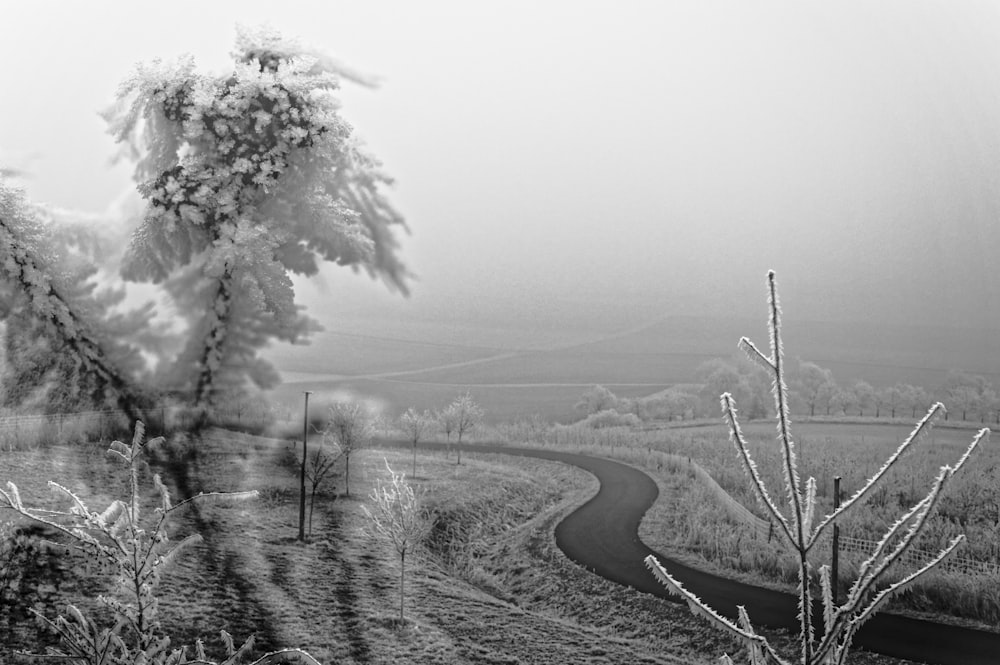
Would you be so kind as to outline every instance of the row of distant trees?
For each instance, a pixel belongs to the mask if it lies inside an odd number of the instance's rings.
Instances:
[[[844,385],[838,384],[831,370],[811,361],[799,361],[789,377],[790,407],[794,413],[811,415],[843,415],[893,418],[904,415],[913,418],[939,400],[950,409],[950,417],[963,420],[990,421],[1000,424],[1000,392],[985,376],[957,371],[949,372],[942,384],[932,389],[902,382],[889,386],[876,387],[863,380]],[[643,398],[622,398],[598,384],[584,394],[576,407],[592,421],[601,422],[600,415],[606,413],[631,414],[642,420],[675,420],[715,416],[718,412],[718,395],[729,392],[742,412],[747,418],[762,418],[774,415],[770,381],[762,370],[748,361],[718,358],[704,363],[697,369],[697,383],[676,385],[664,391]]]
[[[304,540],[306,522],[310,536],[316,496],[322,486],[333,480],[342,469],[344,495],[350,495],[350,462],[352,454],[370,443],[379,425],[377,416],[360,402],[340,401],[329,406],[324,427],[320,432],[323,440],[301,460],[302,491],[299,538]],[[450,444],[452,434],[456,435],[458,443],[482,422],[485,412],[475,401],[469,392],[457,396],[448,406],[439,410],[418,412],[412,407],[400,415],[395,424],[413,446],[413,476],[416,472],[416,449],[419,442],[425,441],[437,432],[443,433]],[[308,518],[305,507],[308,494]],[[457,463],[461,464],[460,448]],[[310,484],[307,492],[306,481]]]
[[[397,424],[413,447],[413,474],[416,474],[416,448],[420,442],[428,439],[436,430],[445,435],[446,441],[450,444],[452,434],[456,435],[458,444],[461,444],[464,436],[481,424],[485,412],[472,397],[470,393],[466,392],[458,397],[446,407],[440,410],[419,412],[411,407],[401,414]],[[461,449],[458,448],[457,464],[461,465]]]

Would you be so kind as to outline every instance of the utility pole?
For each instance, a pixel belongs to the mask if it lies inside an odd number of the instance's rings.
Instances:
[[[833,527],[832,544],[831,587],[832,585],[832,598],[835,606],[838,601],[839,561],[839,526],[835,523]],[[840,486],[841,476],[834,476],[834,511],[840,508],[841,502]]]
[[[309,396],[313,391],[304,391],[305,401],[304,405],[303,428],[303,448],[300,479],[300,500],[299,523],[299,529],[298,540],[304,542],[305,537],[305,491],[307,452],[308,422],[308,404]]]

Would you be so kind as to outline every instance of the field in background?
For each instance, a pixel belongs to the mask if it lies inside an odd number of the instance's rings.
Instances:
[[[304,389],[345,396],[356,394],[382,406],[391,417],[408,407],[439,408],[468,387],[494,421],[534,415],[562,423],[580,416],[571,408],[588,387],[601,383],[623,398],[649,395],[670,385],[694,382],[697,367],[710,358],[734,356],[738,339],[744,334],[764,345],[767,339],[764,322],[671,316],[658,321],[611,331],[583,327],[534,331],[527,322],[523,330],[456,327],[445,321],[390,325],[384,322],[345,322],[343,330],[319,333],[308,347],[279,346],[268,353],[286,380],[272,397],[295,409]],[[792,322],[786,324],[784,333],[793,357],[811,360],[831,369],[836,379],[845,385],[861,378],[878,387],[902,381],[935,389],[951,369],[970,371],[1000,383],[1000,337],[983,331],[924,326],[914,327]]]
[[[615,456],[622,450],[650,450],[648,459],[637,458],[661,486],[661,500],[645,515],[640,534],[650,546],[702,568],[755,583],[791,590],[797,582],[796,561],[762,525],[764,514],[750,488],[724,426],[719,425],[640,432],[604,433]],[[978,449],[966,468],[952,481],[926,531],[915,542],[915,560],[925,561],[957,535],[965,532],[968,541],[956,553],[966,571],[934,571],[890,607],[973,621],[981,627],[1000,625],[1000,502],[996,482],[1000,451],[989,441]],[[846,516],[841,528],[844,537],[842,582],[852,580],[863,557],[861,551],[847,552],[846,543],[861,540],[872,546],[905,510],[923,498],[941,465],[955,463],[973,438],[974,428],[934,427],[924,440],[914,445],[859,511]],[[862,486],[911,431],[913,426],[846,423],[793,423],[793,432],[800,452],[800,477],[816,476],[818,509],[824,513],[832,509],[832,479],[842,475],[842,490],[847,497]],[[743,426],[762,476],[773,496],[783,496],[780,459],[773,423],[760,421]],[[726,494],[757,517],[744,518],[728,508],[725,500],[698,478],[689,465],[655,457],[658,451],[692,460],[705,469]],[[829,536],[814,564],[828,563]],[[594,431],[590,438],[600,442],[603,433]]]
[[[537,415],[545,421],[566,423],[579,419],[583,414],[573,408],[590,385],[477,385],[425,383],[387,379],[353,379],[355,380],[285,383],[271,392],[271,399],[286,405],[289,412],[301,417],[304,389],[315,392],[310,398],[310,413],[320,413],[313,408],[323,408],[333,400],[360,399],[379,407],[386,416],[393,417],[411,406],[421,411],[425,409],[433,410],[445,407],[459,394],[468,390],[474,398],[486,411],[486,421],[492,423],[530,418]],[[611,385],[611,389],[620,397],[639,397],[661,389],[667,386],[623,386]]]
[[[405,371],[419,370],[430,366],[446,365],[495,356],[504,351],[496,348],[395,338],[376,335],[345,333],[323,331],[314,335],[309,346],[282,345],[270,351],[270,360],[284,373],[318,373],[350,376]]]

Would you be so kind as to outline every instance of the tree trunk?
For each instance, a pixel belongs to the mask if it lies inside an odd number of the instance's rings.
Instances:
[[[218,286],[209,311],[210,324],[208,332],[204,339],[199,361],[200,370],[196,382],[194,397],[194,404],[200,410],[199,425],[204,426],[207,422],[207,411],[215,386],[216,370],[222,365],[223,346],[226,340],[233,307],[233,296],[232,292],[233,272],[228,262],[224,265],[223,273],[218,279]]]
[[[413,460],[412,477],[415,478],[416,474],[416,441],[414,441],[413,444]]]
[[[348,451],[345,455],[345,496],[349,496],[349,468],[350,454]]]
[[[405,550],[400,553],[401,559],[400,595],[400,623],[402,624],[404,620],[404,594],[405,572]]]
[[[316,493],[316,486],[314,483],[312,490],[310,498],[310,502],[308,524],[308,532],[310,539],[311,537],[313,519],[314,505]]]

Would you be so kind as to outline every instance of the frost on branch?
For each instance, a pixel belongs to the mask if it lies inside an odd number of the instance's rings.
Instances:
[[[850,511],[863,503],[885,475],[945,408],[935,403],[910,435],[860,489],[837,510],[816,520],[816,480],[811,477],[803,484],[798,473],[797,449],[791,434],[781,335],[780,311],[773,271],[768,273],[770,353],[765,354],[746,338],[740,339],[740,346],[751,358],[770,372],[777,419],[777,444],[780,448],[787,508],[784,513],[763,482],[739,424],[735,402],[728,393],[721,396],[722,410],[739,458],[744,466],[754,493],[784,542],[797,553],[799,562],[798,615],[800,626],[800,651],[797,662],[803,665],[844,665],[855,633],[889,598],[939,564],[961,544],[964,536],[957,537],[924,566],[894,583],[885,584],[885,573],[892,566],[900,562],[930,518],[950,480],[965,464],[980,443],[988,438],[989,430],[984,428],[976,434],[962,456],[954,465],[942,467],[926,496],[909,509],[891,526],[868,559],[861,564],[858,577],[841,605],[834,604],[832,590],[835,583],[826,565],[819,568],[820,592],[823,615],[821,636],[815,634],[813,616],[812,567],[807,557],[823,532]],[[685,599],[691,609],[747,646],[750,665],[781,664],[794,662],[774,649],[766,638],[754,632],[748,615],[741,606],[738,624],[720,615],[685,588],[653,556],[648,556],[645,562],[656,578],[672,593]],[[732,662],[727,655],[722,662]]]
[[[211,500],[241,501],[255,498],[257,491],[203,493],[174,503],[167,488],[157,474],[152,477],[159,504],[146,514],[140,478],[146,471],[144,457],[147,451],[161,443],[163,438],[144,441],[144,424],[137,422],[131,444],[113,441],[108,453],[122,460],[128,479],[126,494],[102,511],[91,510],[78,495],[56,482],[48,483],[68,500],[69,508],[63,511],[34,510],[25,506],[14,482],[8,482],[5,489],[0,489],[0,510],[7,509],[35,522],[43,524],[63,535],[89,558],[108,563],[117,575],[114,590],[97,598],[110,612],[113,620],[102,623],[89,617],[70,604],[65,614],[54,619],[39,617],[60,636],[60,646],[46,654],[22,654],[56,660],[114,665],[171,665],[195,662],[212,665],[201,642],[195,644],[192,661],[185,647],[173,648],[169,636],[163,634],[158,618],[157,588],[162,577],[184,550],[202,538],[194,533],[172,544],[167,523],[170,516],[190,503]],[[247,662],[253,647],[252,637],[239,647],[228,633],[221,631],[226,656],[219,665],[234,665]],[[256,664],[293,662],[317,665],[317,661],[299,649],[287,649],[265,655],[252,662]]]
[[[335,93],[341,76],[358,78],[330,59],[266,31],[243,31],[239,36],[232,72],[217,77],[197,72],[190,57],[170,66],[160,62],[139,66],[134,76],[121,86],[118,104],[106,113],[112,135],[126,146],[125,154],[136,160],[135,179],[148,206],[125,255],[123,274],[127,279],[165,284],[187,319],[190,339],[170,380],[173,388],[189,391],[198,405],[207,405],[221,392],[239,388],[248,378],[261,387],[272,385],[276,377],[255,354],[269,340],[299,341],[316,327],[296,306],[289,273],[316,275],[322,261],[363,269],[404,293],[407,272],[398,259],[394,228],[404,223],[381,192],[391,181],[353,137],[351,127],[339,114]]]
[[[21,192],[0,180],[0,312],[6,324],[3,403],[17,406],[34,397],[45,402],[48,408],[71,410],[103,405],[118,405],[131,417],[137,416],[140,402],[134,378],[143,365],[136,346],[128,342],[149,323],[149,309],[120,313],[114,311],[124,294],[114,290],[99,291],[93,279],[97,270],[92,259],[102,248],[102,239],[79,224],[61,223],[51,211],[28,203]]]

